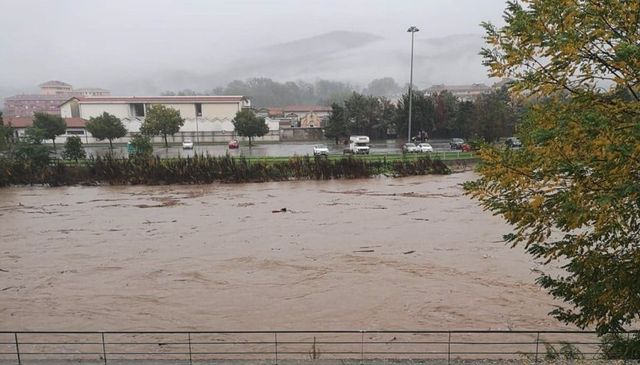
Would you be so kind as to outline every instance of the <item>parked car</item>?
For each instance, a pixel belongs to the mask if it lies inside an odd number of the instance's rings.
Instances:
[[[403,153],[411,153],[420,152],[417,146],[413,143],[405,143],[402,148]]]
[[[228,148],[231,149],[238,149],[239,147],[239,143],[236,139],[232,140],[228,143]]]
[[[428,143],[421,143],[417,145],[418,152],[432,152],[434,151],[432,146]]]
[[[322,155],[326,156],[329,154],[329,150],[327,146],[323,144],[313,145],[313,154],[316,156]]]
[[[192,140],[188,138],[187,138],[183,140],[182,144],[182,148],[185,149],[193,149],[193,147],[194,145]]]
[[[463,144],[465,144],[465,142],[463,139],[459,138],[452,138],[450,142],[450,148],[453,150],[462,150]]]
[[[510,137],[506,139],[505,144],[508,147],[514,148],[518,148],[522,147],[522,142],[516,137]]]

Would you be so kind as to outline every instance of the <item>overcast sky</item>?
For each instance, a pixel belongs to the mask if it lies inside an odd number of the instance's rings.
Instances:
[[[259,48],[336,31],[364,32],[398,42],[406,42],[403,49],[409,49],[407,26],[415,25],[421,29],[415,37],[425,39],[460,34],[482,34],[479,23],[486,20],[500,24],[505,0],[219,0],[55,0],[0,0],[0,47],[1,51],[0,85],[4,92],[34,89],[37,83],[52,79],[64,80],[78,87],[109,87],[130,79],[154,78],[160,72],[216,73],[217,69],[230,60],[250,58],[253,51]],[[369,79],[387,76],[372,74]],[[232,77],[243,79],[243,75],[239,74]],[[306,75],[295,75],[301,80]]]

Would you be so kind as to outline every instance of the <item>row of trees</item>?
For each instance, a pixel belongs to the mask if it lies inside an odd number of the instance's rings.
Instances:
[[[416,136],[422,132],[432,138],[448,138],[452,137],[479,138],[489,141],[493,141],[500,137],[512,135],[515,129],[515,124],[521,113],[521,109],[512,103],[506,88],[501,88],[480,96],[473,101],[463,101],[446,91],[433,95],[428,95],[423,91],[416,90],[412,96],[412,135]],[[384,138],[390,135],[406,136],[408,131],[409,98],[406,93],[396,105],[384,97],[369,96],[353,92],[343,103],[332,103],[333,110],[325,130],[325,135],[338,143],[339,139],[356,134],[365,134],[375,139]]]
[[[13,149],[14,157],[40,161],[44,163],[48,161],[49,147],[42,145],[43,140],[51,139],[55,150],[55,139],[66,132],[67,126],[63,118],[59,116],[43,113],[36,113],[34,116],[33,125],[25,131],[24,137],[20,139]],[[162,136],[168,148],[168,136],[177,133],[185,123],[178,110],[161,105],[154,105],[147,110],[146,117],[140,128],[141,135],[135,135],[132,141],[134,151],[146,155],[150,154],[152,150],[150,136]],[[86,124],[86,128],[97,140],[108,140],[111,150],[113,147],[112,140],[126,136],[127,130],[121,120],[113,115],[105,112],[101,115],[90,119]],[[269,131],[264,118],[257,117],[251,110],[242,110],[237,113],[234,122],[235,129],[239,135],[249,137],[250,146],[253,137],[265,135]],[[76,160],[86,157],[81,139],[75,135],[67,138],[63,154],[64,158]],[[0,112],[0,147],[5,147],[15,141],[14,130],[9,126],[5,126]]]

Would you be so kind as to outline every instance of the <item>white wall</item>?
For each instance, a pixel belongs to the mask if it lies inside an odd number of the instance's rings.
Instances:
[[[202,104],[202,117],[210,119],[231,119],[235,118],[236,113],[240,110],[240,103],[235,102],[233,103],[214,103]]]
[[[106,104],[108,103],[100,104],[94,104],[80,103],[80,117],[87,120],[92,117],[96,117],[106,112],[115,116],[121,119],[131,116],[129,104]]]
[[[225,131],[230,132],[234,131],[234,126],[230,119],[210,119],[198,118],[198,130],[201,132],[214,132]],[[193,120],[188,126],[186,121],[181,131],[188,131],[192,132],[196,130],[195,127],[195,120]]]
[[[192,103],[188,104],[161,104],[168,108],[172,108],[179,111],[182,118],[186,119],[187,118],[195,118],[196,115],[195,110],[195,103]]]
[[[71,102],[66,102],[68,103],[63,104],[60,108],[61,117],[64,118],[70,118],[72,117],[71,106]]]
[[[278,119],[273,119],[268,117],[264,119],[266,120],[265,121],[268,126],[270,131],[277,131],[280,129],[279,124],[280,120]]]
[[[80,117],[87,119],[100,115],[104,112],[110,113],[121,119],[132,116],[130,103],[80,103]],[[218,119],[233,119],[235,115],[240,109],[240,102],[231,102],[229,103],[202,103],[202,117],[213,120]],[[195,103],[179,103],[173,104],[164,103],[160,104],[180,111],[181,117],[185,118],[195,118]],[[63,107],[68,116],[63,115],[63,117],[71,117],[71,110],[70,103],[66,103]]]

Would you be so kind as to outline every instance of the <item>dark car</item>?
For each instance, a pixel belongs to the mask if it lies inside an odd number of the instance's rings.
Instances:
[[[465,142],[463,139],[459,138],[452,138],[450,142],[450,148],[453,150],[462,150],[465,143]]]

